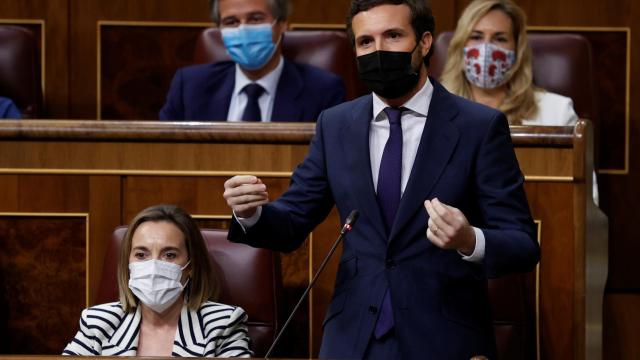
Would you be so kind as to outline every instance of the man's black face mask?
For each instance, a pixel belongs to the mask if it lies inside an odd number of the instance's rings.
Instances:
[[[412,66],[412,55],[419,43],[418,43],[411,52],[387,51],[380,50],[364,55],[357,57],[359,76],[362,82],[370,88],[370,90],[384,98],[393,99],[401,97],[405,95],[415,87],[419,80],[419,74],[420,64],[415,70]]]

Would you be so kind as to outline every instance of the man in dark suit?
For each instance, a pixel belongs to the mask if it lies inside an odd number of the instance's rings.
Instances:
[[[209,0],[213,20],[219,26],[226,49],[233,61],[191,66],[178,70],[174,77],[165,104],[160,112],[160,120],[287,121],[315,121],[320,111],[345,101],[345,90],[342,80],[336,75],[309,65],[295,63],[285,60],[281,54],[281,40],[287,27],[290,4],[289,0]]]
[[[509,273],[531,271],[539,260],[539,248],[534,236],[534,226],[523,188],[524,179],[513,150],[507,121],[503,113],[450,94],[426,72],[435,21],[423,0],[352,0],[348,27],[354,43],[361,79],[373,89],[374,93],[326,110],[319,117],[307,157],[293,173],[290,187],[279,199],[269,204],[266,186],[255,176],[236,176],[226,181],[224,197],[235,213],[228,238],[254,246],[290,251],[301,245],[310,231],[325,218],[335,204],[343,221],[352,209],[360,209],[360,218],[345,240],[332,300],[323,325],[324,332],[320,356],[330,358],[409,359],[468,359],[479,354],[495,359],[496,351],[487,292],[487,278]]]

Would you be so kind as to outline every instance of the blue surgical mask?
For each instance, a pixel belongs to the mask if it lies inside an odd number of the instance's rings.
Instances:
[[[249,70],[256,70],[262,68],[271,58],[275,52],[277,44],[274,44],[272,38],[272,28],[273,24],[267,24],[249,25],[243,24],[238,27],[221,29],[222,38],[226,49],[232,60],[238,64],[243,68]]]

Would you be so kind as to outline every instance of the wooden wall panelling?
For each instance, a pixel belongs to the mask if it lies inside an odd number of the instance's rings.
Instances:
[[[640,129],[640,94],[637,80],[640,76],[640,65],[637,60],[640,55],[640,47],[637,43],[638,36],[640,36],[640,27],[637,22],[630,20],[631,32],[631,99],[630,103],[631,115],[629,128],[630,146],[629,173],[623,176],[617,175],[602,176],[602,186],[604,190],[604,195],[602,199],[602,206],[608,214],[610,219],[610,266],[608,288],[611,293],[637,293],[640,289],[640,269],[635,258],[632,254],[638,246],[636,222],[636,211],[629,209],[636,209],[640,200],[640,190],[637,185],[640,181],[640,164],[638,155],[640,151],[639,145]],[[633,20],[640,16],[640,5],[632,1],[631,14]],[[640,350],[640,343],[636,342],[628,345]],[[628,320],[640,322],[640,317]]]
[[[98,22],[98,71],[97,118],[102,119],[124,120],[128,119],[145,120],[156,120],[160,110],[164,103],[174,74],[177,69],[194,63],[193,56],[197,39],[200,33],[210,23],[112,22]]]
[[[95,119],[97,104],[97,58],[99,21],[117,21],[140,22],[150,21],[171,22],[199,22],[204,23],[209,22],[207,0],[186,0],[182,1],[166,0],[113,0],[109,1],[97,0],[70,0],[70,24],[71,31],[70,35],[71,43],[75,45],[70,48],[71,60],[71,65],[74,70],[70,75],[70,84],[71,90],[74,95],[71,101],[71,117],[76,118]],[[104,55],[108,56],[110,60],[118,61],[122,54],[116,52]]]
[[[89,188],[87,178],[82,176],[48,175],[20,175],[18,179],[18,203],[16,208],[11,211],[30,212],[39,212],[43,211],[59,213],[68,212],[72,212],[83,213],[87,211],[87,207],[89,195]]]
[[[100,282],[102,278],[102,270],[108,242],[115,227],[122,224],[121,212],[122,204],[122,181],[120,176],[88,176],[89,188],[89,213],[93,222],[89,232],[92,247],[91,245],[89,256],[90,276],[89,280],[88,299],[89,304],[94,304]]]
[[[595,89],[595,98],[597,109],[597,116],[593,119],[596,138],[596,157],[598,173],[603,174],[624,174],[628,173],[629,147],[629,129],[630,113],[629,109],[630,63],[630,29],[623,27],[564,27],[531,26],[528,30],[533,33],[570,33],[584,36],[589,42],[592,48]]]
[[[27,276],[18,276],[15,271],[6,268],[12,264],[4,264],[1,274],[11,274],[12,287],[6,287],[10,293],[17,287],[15,303],[11,303],[11,315],[6,324],[15,335],[4,337],[12,343],[0,351],[4,353],[58,354],[74,334],[81,310],[89,304],[94,296],[102,266],[105,239],[119,221],[120,198],[119,177],[90,177],[75,175],[24,175],[1,175],[0,180],[1,185],[0,198],[5,199],[0,210],[6,214],[33,214],[20,221],[7,222],[0,232],[0,237],[15,240],[17,235],[29,246],[30,256],[49,267],[49,271],[27,272]],[[50,310],[45,311],[30,298],[32,289],[43,289],[37,300]],[[64,301],[60,300],[59,292],[50,292],[53,286],[63,289]],[[36,266],[20,260],[19,267]],[[29,339],[41,339],[27,346]],[[20,321],[26,322],[23,328],[16,325]],[[43,295],[50,301],[42,303]],[[2,244],[9,250],[11,244]],[[19,293],[25,291],[24,300]],[[91,218],[96,219],[91,227]],[[51,322],[60,322],[54,327]],[[35,328],[32,322],[40,324]],[[36,306],[32,311],[28,306]],[[42,332],[50,335],[42,337]],[[81,216],[71,215],[79,212]],[[76,220],[81,217],[81,224]],[[81,244],[82,250],[77,249]]]
[[[292,0],[293,6],[293,12],[291,19],[291,23],[312,24],[344,24],[349,11],[350,4],[350,0],[329,0],[325,1],[309,0]],[[436,21],[436,33],[442,29],[450,29],[454,27],[457,20],[455,16],[456,5],[456,1],[429,1]]]
[[[529,25],[562,26],[619,26],[622,24],[628,24],[632,18],[631,9],[634,4],[634,0],[618,0],[614,2],[604,2],[596,0],[589,0],[585,1],[577,0],[564,0],[560,1],[546,0],[539,1],[533,0],[514,0],[520,6],[521,6],[527,15]],[[464,4],[466,0],[455,0]]]
[[[15,175],[0,175],[0,212],[15,211],[18,207],[18,198],[19,176]]]
[[[605,359],[630,360],[635,360],[640,358],[640,347],[636,345],[638,342],[638,334],[640,334],[640,322],[636,320],[640,318],[640,294],[636,293],[627,293],[625,294],[610,294],[605,299],[605,323],[607,324],[604,338],[605,354]]]
[[[0,2],[0,22],[20,25],[37,31],[39,27],[45,32],[36,35],[45,51],[42,57],[44,61],[43,79],[45,99],[44,105],[46,116],[54,118],[68,118],[69,86],[68,80],[69,68],[68,44],[69,37],[68,0],[6,0]]]
[[[0,314],[0,353],[25,354],[59,354],[64,347],[72,338],[76,331],[80,312],[87,304],[86,298],[88,233],[89,219],[87,214],[60,213],[54,214],[40,213],[0,213],[0,242],[3,249],[0,259],[0,281],[1,285],[0,302],[3,310]]]
[[[319,24],[344,24],[347,13],[349,8],[350,0],[331,0],[327,1],[305,0],[292,0],[293,12],[290,21],[296,23]]]
[[[65,163],[72,161],[70,165],[66,165],[71,173],[75,172],[79,173],[112,174],[125,172],[129,174],[144,175],[162,174],[168,176],[182,176],[191,174],[232,175],[231,170],[220,173],[206,171],[208,164],[232,164],[233,160],[226,156],[228,147],[220,144],[211,144],[198,147],[191,144],[178,144],[174,147],[158,144],[151,146],[140,143],[100,143],[92,145],[88,143],[50,143],[38,148],[28,149],[26,153],[17,159],[0,158],[0,165],[9,164],[8,167],[15,167],[22,159],[28,168],[21,168],[26,171],[46,173],[54,172],[65,167]],[[239,173],[254,169],[264,169],[286,163],[289,159],[284,156],[278,159],[271,159],[252,168],[251,161],[237,165]],[[257,159],[267,157],[275,148],[265,144],[264,149],[248,147],[237,151],[247,154],[258,155]],[[182,169],[163,169],[156,167],[162,163],[162,159],[182,159],[184,164]],[[120,147],[126,148],[126,151],[141,152],[141,157],[123,159],[117,153],[111,152]],[[72,151],[75,144],[77,152],[69,153],[67,159],[62,159],[44,155],[57,152]],[[21,147],[19,143],[7,143],[3,145],[3,150],[12,151]],[[291,156],[301,161],[304,154]],[[269,171],[258,175],[271,175]],[[96,161],[102,161],[103,168]],[[40,168],[44,166],[54,166],[50,168]],[[259,159],[252,162],[260,163]],[[123,170],[113,170],[119,168]]]
[[[564,239],[572,239],[574,235],[573,228],[564,226],[573,222],[573,213],[571,207],[565,205],[572,203],[573,192],[571,183],[538,182],[527,182],[525,186],[533,217],[540,221],[541,243],[541,261],[539,265],[540,282],[548,285],[539,290],[539,311],[540,353],[540,359],[567,359],[574,358],[575,349],[573,345],[573,340],[576,335],[573,328],[574,298],[573,289],[575,285],[573,275],[574,259],[572,242],[562,241]]]
[[[596,155],[598,174],[625,174],[629,172],[630,110],[630,90],[631,76],[630,72],[631,60],[631,34],[629,28],[604,28],[577,32],[587,38],[591,44],[594,57],[594,80],[596,84],[596,98],[599,114],[595,128],[597,132],[596,145]]]

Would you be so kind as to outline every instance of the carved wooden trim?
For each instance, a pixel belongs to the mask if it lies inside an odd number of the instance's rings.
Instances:
[[[23,140],[58,140],[121,141],[145,142],[152,141],[181,142],[232,142],[308,144],[315,132],[315,123],[294,123],[284,122],[274,123],[214,122],[167,122],[145,121],[100,121],[78,120],[21,120],[19,121],[4,121],[0,123],[0,139]],[[511,133],[514,145],[522,147],[564,147],[568,148],[573,146],[573,127],[511,126]]]

